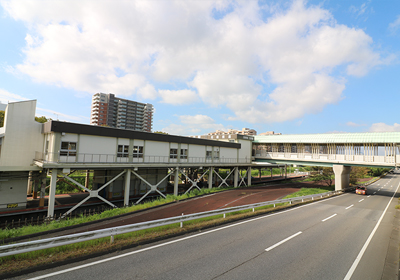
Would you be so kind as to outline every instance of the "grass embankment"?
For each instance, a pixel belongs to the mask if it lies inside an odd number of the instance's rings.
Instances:
[[[1,273],[11,273],[39,266],[52,264],[58,262],[64,262],[76,258],[92,255],[96,253],[109,252],[135,246],[149,242],[198,230],[237,220],[278,210],[288,206],[285,204],[277,204],[275,208],[271,205],[256,208],[254,212],[250,209],[227,214],[225,218],[221,215],[185,222],[184,221],[182,229],[179,223],[120,235],[114,237],[114,242],[110,244],[110,238],[105,238],[68,245],[6,257],[0,258],[0,269]],[[94,217],[84,217],[87,219],[81,218],[58,222],[53,222],[48,225],[34,229],[31,229],[36,227],[25,227],[31,230],[17,229],[11,235],[11,230],[9,235],[20,236],[24,232],[35,232],[49,230],[49,228],[58,228],[61,224],[68,225],[78,223]],[[327,192],[326,188],[322,189],[312,188],[314,189],[303,189],[289,196],[294,197],[318,193]],[[128,212],[133,210],[135,206],[110,210],[109,214],[97,214],[108,217]],[[187,198],[201,192],[196,191],[183,197]],[[153,206],[158,205],[162,200],[153,201]],[[148,207],[151,207],[152,203],[148,203]],[[212,191],[207,189],[205,192]],[[137,207],[146,207],[139,205]],[[169,201],[167,197],[166,201]]]
[[[60,220],[52,221],[47,224],[37,225],[30,225],[18,228],[10,229],[5,229],[0,232],[0,245],[2,240],[9,238],[17,237],[52,230],[89,222],[99,220],[116,216],[141,210],[177,201],[186,199],[197,196],[233,189],[233,187],[225,188],[202,189],[200,192],[197,188],[189,193],[177,196],[172,195],[168,195],[164,198],[160,197],[152,201],[136,205],[132,205],[128,207],[111,209],[98,214],[96,214],[89,216],[82,216],[75,218],[68,218],[64,220]]]

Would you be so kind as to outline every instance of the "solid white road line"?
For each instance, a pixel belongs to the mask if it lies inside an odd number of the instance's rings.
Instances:
[[[334,214],[330,216],[329,217],[324,219],[323,221],[322,219],[322,222],[326,222],[325,221],[330,219],[337,215],[338,214]]]
[[[67,269],[58,271],[28,279],[33,280],[46,278],[57,275],[80,269],[84,268],[110,261],[132,255],[146,251],[154,249],[168,245],[186,240],[204,235],[222,230],[236,226],[244,224],[258,220],[263,219],[288,212],[296,210],[330,200],[339,197],[335,196],[324,200],[304,205],[294,208],[280,212],[248,220],[237,223],[208,231],[178,239],[141,249],[116,256],[89,263]]]
[[[271,246],[266,249],[265,250],[265,251],[269,251],[282,244],[299,235],[303,232],[300,231],[287,238]]]
[[[395,192],[394,192],[392,197],[388,203],[385,209],[377,223],[373,230],[369,236],[361,250],[355,260],[345,277],[344,280],[350,280],[361,259],[367,248],[372,239],[380,224],[388,208],[399,188],[400,184],[399,182],[399,184]]]
[[[361,199],[361,200],[358,201],[361,202],[365,199]]]
[[[351,205],[344,209],[346,209],[346,210],[354,206],[354,204]]]
[[[368,195],[367,198],[371,196],[372,195]]]

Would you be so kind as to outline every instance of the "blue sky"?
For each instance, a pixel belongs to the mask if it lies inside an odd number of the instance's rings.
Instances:
[[[310,1],[104,1],[39,1],[0,1],[0,102],[4,103],[29,99],[37,99],[37,115],[70,122],[89,123],[91,98],[95,92],[113,93],[118,97],[154,104],[155,110],[153,130],[182,135],[199,135],[218,130],[253,128],[260,132],[273,131],[286,134],[344,132],[400,131],[398,118],[400,73],[400,2],[393,0],[366,1],[340,0]]]

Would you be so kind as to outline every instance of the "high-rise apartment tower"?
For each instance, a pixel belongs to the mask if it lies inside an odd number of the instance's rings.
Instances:
[[[95,93],[92,98],[91,115],[90,124],[95,125],[101,125],[118,128],[136,130],[140,131],[151,132],[152,128],[153,114],[154,109],[152,104],[147,103],[142,103],[125,99],[117,98],[113,94]]]

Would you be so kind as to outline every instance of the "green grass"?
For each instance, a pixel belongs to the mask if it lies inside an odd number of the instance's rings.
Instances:
[[[293,193],[284,197],[284,199],[292,198],[297,197],[323,193],[334,190],[334,186],[332,187],[313,188],[301,188],[300,191]]]
[[[123,208],[119,208],[107,210],[101,213],[89,216],[82,216],[75,218],[68,218],[64,220],[58,221],[52,221],[47,224],[37,225],[30,225],[18,228],[10,229],[5,229],[0,231],[0,240],[32,234],[75,225],[98,220],[136,211],[161,205],[201,195],[213,193],[218,192],[225,190],[232,189],[233,187],[228,188],[223,188],[201,189],[201,191],[197,189],[192,190],[191,192],[186,194],[177,196],[171,195],[167,195],[166,198],[159,197],[159,198],[152,201],[141,204],[131,206]]]

